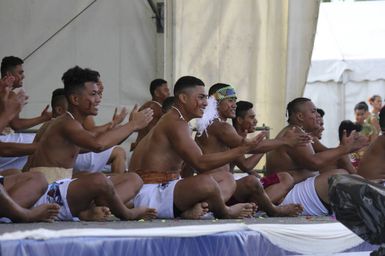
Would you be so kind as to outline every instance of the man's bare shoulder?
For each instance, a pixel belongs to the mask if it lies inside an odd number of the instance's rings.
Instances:
[[[145,103],[140,107],[139,111],[140,110],[142,110],[146,108],[150,108],[154,110],[155,111],[162,110],[161,105],[162,104],[153,101],[149,101]]]
[[[232,131],[236,132],[235,128],[230,124],[227,122],[221,121],[217,119],[215,120],[214,120],[212,124],[211,123],[208,129],[209,133],[214,135],[217,134],[223,133],[225,132]]]

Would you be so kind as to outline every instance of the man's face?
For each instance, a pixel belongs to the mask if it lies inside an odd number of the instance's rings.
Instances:
[[[322,137],[322,133],[324,130],[324,123],[323,118],[318,112],[317,115],[317,122],[319,126],[319,128],[315,129],[315,132],[314,130],[313,135],[317,137],[319,139],[323,138]]]
[[[13,88],[19,88],[23,86],[23,81],[25,76],[24,75],[24,71],[22,65],[16,65],[14,69],[9,73],[13,76],[14,76],[15,80],[13,84]]]
[[[308,132],[310,132],[315,131],[315,130],[320,128],[319,119],[320,115],[319,115],[315,106],[311,101],[307,101],[301,106],[302,112],[301,110],[302,116],[303,128]]]
[[[235,97],[233,98],[228,98],[221,100],[218,104],[218,111],[219,115],[223,118],[235,118],[236,114],[236,99]]]
[[[163,84],[155,90],[157,92],[155,92],[158,98],[163,102],[166,98],[170,96],[170,91],[168,86],[167,83],[165,83]]]
[[[97,115],[98,111],[98,106],[101,100],[100,101],[99,89],[96,83],[92,82],[86,82],[85,84],[85,88],[79,96],[79,106],[78,106],[81,110],[83,112],[89,115]]]
[[[187,97],[187,100],[185,104],[185,107],[189,114],[192,118],[199,118],[203,116],[204,110],[206,108],[207,104],[207,95],[205,91],[204,86],[196,86],[188,89],[186,93]]]
[[[255,113],[253,109],[249,109],[244,116],[245,117],[239,117],[240,125],[240,126],[242,130],[246,130],[248,133],[252,133],[255,132],[257,121]]]
[[[355,112],[355,117],[356,123],[360,124],[362,125],[367,116],[366,111],[362,109],[356,109]]]

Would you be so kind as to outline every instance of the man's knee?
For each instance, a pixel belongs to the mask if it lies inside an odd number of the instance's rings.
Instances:
[[[96,190],[97,192],[106,193],[112,193],[113,191],[113,185],[111,181],[105,175],[101,173],[93,173],[84,178],[84,179],[88,181],[91,184],[88,184],[90,189],[92,190]]]
[[[136,185],[134,186],[139,188],[143,186],[143,181],[139,175],[137,173],[133,172],[129,172],[124,174],[126,178],[126,179],[130,181],[130,183]]]
[[[200,192],[206,194],[204,195],[209,195],[215,193],[219,190],[218,183],[209,175],[204,174],[200,174],[199,177],[199,182],[197,182],[197,187],[198,187]]]
[[[261,183],[257,177],[253,175],[248,175],[242,179],[242,184],[243,188],[250,191],[254,191],[258,193],[260,193],[264,191],[263,187]]]
[[[277,174],[279,179],[279,182],[283,185],[289,190],[291,190],[294,186],[294,179],[289,173],[285,172],[281,172]]]
[[[116,159],[122,159],[124,162],[126,159],[126,151],[121,147],[117,146],[113,148],[110,159],[113,161]]]

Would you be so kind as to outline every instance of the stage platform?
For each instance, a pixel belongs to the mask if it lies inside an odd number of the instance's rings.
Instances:
[[[378,247],[367,243],[362,240],[331,217],[266,218],[261,217],[239,220],[200,220],[196,221],[186,220],[120,221],[113,220],[106,222],[65,222],[22,224],[0,224],[0,256],[21,255],[53,255],[57,256],[66,255],[111,255],[115,256],[126,255],[190,255],[194,256],[207,255],[337,255],[368,255]]]

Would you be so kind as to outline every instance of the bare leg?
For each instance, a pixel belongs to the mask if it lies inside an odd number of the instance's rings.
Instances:
[[[79,216],[80,213],[92,207],[92,202],[95,202],[95,205],[108,207],[113,214],[117,217],[124,220],[128,220],[144,218],[156,218],[156,210],[148,208],[138,208],[128,209],[120,199],[111,181],[101,173],[94,173],[82,178],[77,179],[70,183],[67,194],[67,200],[71,211],[74,216]]]
[[[331,171],[324,172],[317,176],[315,180],[315,187],[317,194],[321,200],[325,203],[329,204],[328,187],[328,181],[329,177],[330,177],[337,174],[348,174],[348,172],[346,170],[342,169],[337,169],[333,170],[329,170]]]
[[[4,180],[4,187],[7,192],[11,198],[23,208],[31,208],[42,195],[46,190],[48,185],[46,179],[42,173],[32,172],[27,172],[25,173],[12,175],[10,176],[6,176]]]
[[[272,203],[267,195],[258,179],[254,175],[250,175],[236,181],[237,183],[237,189],[234,194],[234,198],[239,202],[252,202],[256,203],[259,209],[266,212],[270,216],[276,217],[281,216],[297,216],[303,211],[303,207],[299,204],[290,204],[283,206],[276,206]]]
[[[294,184],[294,180],[290,174],[286,172],[277,173],[280,182],[276,184],[274,184],[266,188],[265,187],[265,191],[269,197],[272,203],[277,204],[278,204],[282,201],[289,191],[293,188]]]
[[[109,164],[111,164],[111,172],[114,173],[124,173],[126,170],[126,153],[124,149],[121,147],[117,146],[113,148],[112,152],[108,161]]]
[[[236,190],[237,185],[234,178],[233,174],[228,171],[218,171],[216,172],[210,172],[210,174],[218,184],[220,189],[223,201],[226,202],[230,199]]]
[[[9,218],[14,222],[26,222],[43,221],[47,221],[51,222],[58,215],[60,207],[56,204],[46,204],[30,209],[26,209],[18,205],[7,193],[2,185],[0,185],[0,216]]]
[[[141,188],[143,184],[143,182],[139,175],[133,172],[127,172],[129,173],[119,174],[113,175],[109,177],[113,184],[115,188],[117,194],[120,198],[124,204],[128,204],[130,200],[134,198]]]
[[[255,205],[248,203],[239,204],[229,207],[227,207],[224,203],[218,183],[209,175],[205,174],[201,174],[196,176],[190,177],[177,182],[174,192],[174,204],[180,211],[184,212],[191,209],[198,203],[207,202],[209,208],[217,218],[242,218],[251,216],[254,211]]]

